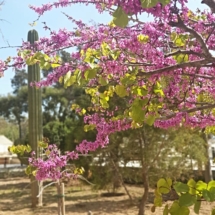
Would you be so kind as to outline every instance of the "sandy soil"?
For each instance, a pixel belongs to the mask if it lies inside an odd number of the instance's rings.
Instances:
[[[127,195],[124,195],[112,197],[105,197],[102,195],[105,191],[96,192],[91,190],[91,186],[82,185],[77,183],[66,187],[65,191],[66,199],[66,215],[87,215],[87,211],[92,211],[92,215],[105,215],[109,214],[116,215],[136,215],[138,210],[137,207],[139,197],[140,198],[143,189],[139,186],[128,186],[128,188],[135,201],[134,201],[136,205],[131,206],[128,199]],[[55,186],[52,186],[46,189],[43,194],[44,206],[33,210],[30,206],[30,200],[29,179],[25,177],[20,178],[0,179],[0,215],[52,215],[57,214],[57,200],[56,195]],[[151,193],[147,207],[146,215],[162,215],[162,208],[158,208],[155,213],[151,213],[150,209],[153,203],[150,203],[153,199],[152,193]],[[202,203],[203,206],[200,215],[209,215],[212,207],[215,207],[215,204]],[[195,213],[191,211],[190,215],[194,215]],[[118,191],[124,193],[123,189]],[[169,200],[168,204],[172,204]]]

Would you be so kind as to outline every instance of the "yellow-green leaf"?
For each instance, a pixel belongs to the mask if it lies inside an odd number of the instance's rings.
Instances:
[[[124,85],[116,85],[115,90],[116,94],[121,97],[124,97],[128,95],[128,94],[126,90]]]
[[[172,180],[168,178],[168,179],[161,178],[157,183],[157,187],[160,193],[165,194],[169,193],[171,189],[172,181]]]

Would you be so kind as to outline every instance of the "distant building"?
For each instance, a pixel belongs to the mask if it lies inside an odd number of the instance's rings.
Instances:
[[[17,157],[17,155],[15,154],[12,155],[8,150],[8,146],[9,147],[13,145],[13,142],[3,135],[0,135],[0,164],[4,164],[4,167],[6,167],[6,163],[7,164],[11,163],[12,157]]]
[[[5,155],[10,155],[9,150],[8,152],[8,147],[12,146],[13,144],[13,142],[3,135],[0,135],[0,156]]]
[[[208,140],[209,150],[209,156],[211,169],[212,173],[213,179],[215,179],[215,136],[211,136],[213,137]]]

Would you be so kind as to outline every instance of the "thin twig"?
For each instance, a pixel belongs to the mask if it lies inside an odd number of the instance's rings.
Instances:
[[[96,185],[90,182],[84,177],[80,175],[77,175],[77,179],[78,178],[85,181],[89,184],[92,185]]]
[[[212,56],[202,36],[193,29],[185,25],[180,16],[179,15],[177,16],[178,20],[177,22],[172,22],[174,21],[169,22],[169,25],[172,27],[177,27],[193,35],[200,44],[204,53],[207,57],[212,57]]]
[[[53,184],[58,183],[55,181],[53,182],[52,182],[47,185],[42,187],[41,190],[37,196],[38,197],[41,195],[44,189],[52,185]]]

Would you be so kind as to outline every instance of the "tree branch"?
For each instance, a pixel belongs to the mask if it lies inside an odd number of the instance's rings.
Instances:
[[[204,53],[206,56],[207,57],[212,57],[211,53],[210,53],[208,48],[202,36],[193,29],[185,25],[180,16],[178,14],[178,22],[172,22],[174,21],[169,22],[169,25],[172,27],[177,27],[193,35],[200,44]]]
[[[192,113],[198,111],[209,109],[215,108],[215,104],[210,104],[209,105],[205,105],[198,107],[193,108],[191,109],[181,110],[178,112],[187,113]],[[158,118],[160,120],[166,120],[171,118],[177,115],[175,114],[177,113],[172,113],[174,114],[171,114],[167,116]]]
[[[150,71],[146,72],[142,72],[138,74],[142,76],[145,75],[153,75],[162,73],[167,72],[168,72],[178,69],[182,69],[188,67],[203,67],[207,65],[205,64],[211,63],[208,60],[204,59],[200,60],[199,60],[188,62],[186,62],[179,64],[168,66],[163,68]]]
[[[190,54],[195,55],[201,57],[203,57],[201,53],[198,53],[192,50],[178,50],[167,54],[165,54],[165,57],[168,57],[173,56],[179,54],[188,54],[189,55]]]

